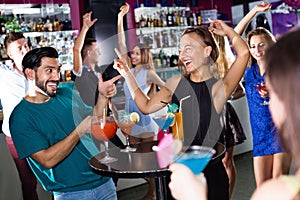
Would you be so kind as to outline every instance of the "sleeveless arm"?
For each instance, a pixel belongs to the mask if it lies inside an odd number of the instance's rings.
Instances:
[[[136,104],[140,110],[143,114],[149,114],[155,112],[159,110],[165,106],[165,104],[161,103],[161,101],[170,102],[171,102],[172,96],[178,83],[179,83],[180,77],[178,76],[174,76],[168,80],[164,87],[161,88],[159,92],[158,92],[150,98],[144,94],[140,87],[138,85],[133,74],[129,73],[127,73],[124,77],[126,82],[127,82],[131,95],[133,98]]]
[[[82,60],[81,53],[86,35],[86,34],[89,29],[97,20],[98,19],[91,20],[91,16],[92,12],[90,12],[83,15],[83,25],[81,30],[80,33],[75,41],[73,49],[73,71],[76,76],[81,76],[82,70]]]
[[[265,2],[261,2],[263,3],[257,5],[248,12],[244,18],[242,18],[242,19],[234,29],[239,35],[242,35],[249,23],[253,18],[256,14],[256,13],[268,11],[271,7],[271,4]]]
[[[223,36],[227,36],[231,42],[234,49],[236,53],[236,57],[224,78],[219,80],[212,88],[212,92],[214,104],[217,112],[220,112],[225,102],[230,96],[242,77],[246,68],[250,55],[248,47],[244,40],[230,27],[220,20],[214,20],[211,24],[209,28],[215,34]]]
[[[165,86],[165,82],[156,74],[154,70],[148,70],[147,79],[147,83],[151,84],[155,84],[159,86],[159,87],[163,87]]]
[[[126,58],[128,64],[132,69],[132,66],[130,58],[127,54],[128,50],[127,49],[126,42],[126,38],[124,32],[124,25],[123,20],[124,16],[128,13],[130,8],[128,3],[124,3],[126,4],[120,7],[120,11],[118,14],[117,24],[118,36],[118,42],[119,50],[122,56]]]

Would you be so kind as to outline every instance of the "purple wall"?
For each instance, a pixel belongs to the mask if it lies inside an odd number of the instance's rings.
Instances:
[[[69,3],[69,0],[0,0],[0,3],[3,4],[47,4],[51,3],[56,4],[60,4]],[[75,1],[77,0],[72,0]]]

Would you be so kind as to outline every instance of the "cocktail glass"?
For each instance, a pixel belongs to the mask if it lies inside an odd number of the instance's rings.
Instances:
[[[177,155],[173,158],[174,162],[177,163],[183,164],[190,168],[192,172],[196,175],[200,174],[204,169],[207,165],[216,151],[213,148],[209,147],[194,145],[186,149],[186,151]]]
[[[92,116],[91,125],[91,131],[93,136],[97,139],[101,141],[103,141],[105,148],[105,157],[98,161],[105,164],[117,161],[117,158],[111,157],[109,156],[108,141],[115,135],[117,130],[117,126],[113,117],[111,116]]]
[[[176,112],[174,113],[175,117],[175,122],[173,126],[172,125],[172,130],[174,139],[177,139],[183,141],[184,139],[183,125],[182,116],[182,112]]]
[[[264,81],[260,82],[259,84],[255,84],[254,87],[256,87],[259,91],[260,92],[266,90],[266,85]],[[265,100],[261,103],[259,104],[261,105],[268,105],[269,104],[268,97],[261,97]]]
[[[117,123],[118,127],[122,130],[121,131],[125,137],[126,141],[126,147],[123,149],[121,149],[121,152],[135,152],[136,150],[137,149],[130,146],[129,136],[131,133],[132,126],[133,126],[139,121],[132,121],[130,115],[131,117],[131,113],[128,113],[124,111],[122,112],[122,111],[117,113],[119,114],[116,116],[115,116]]]
[[[172,113],[167,113],[166,115],[154,116],[153,119],[162,130],[164,133],[165,136],[167,133],[168,128],[172,125],[173,125],[175,119],[175,115]]]

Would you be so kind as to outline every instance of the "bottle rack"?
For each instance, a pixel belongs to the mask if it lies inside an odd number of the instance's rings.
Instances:
[[[57,49],[59,56],[60,63],[62,64],[62,70],[67,70],[72,69],[73,58],[72,53],[72,49],[74,42],[74,38],[77,36],[78,32],[77,30],[70,30],[68,31],[44,32],[29,32],[23,33],[28,43],[31,43],[32,48],[35,48],[47,46],[53,47]],[[2,57],[1,61],[6,64],[7,64],[12,61],[9,61],[4,48],[2,44],[1,49],[1,57]],[[0,43],[3,44],[5,36],[3,33],[1,36],[0,34]]]
[[[59,58],[62,65],[62,70],[72,68],[72,50],[74,39],[78,34],[78,30],[71,30],[72,28],[70,18],[70,8],[69,4],[6,4],[6,6],[0,5],[1,11],[1,26],[4,30],[1,29],[0,40],[0,61],[7,64],[11,62],[8,58],[3,44],[6,33],[11,31],[22,32],[27,40],[29,46],[33,48],[48,46],[56,48],[59,54]]]

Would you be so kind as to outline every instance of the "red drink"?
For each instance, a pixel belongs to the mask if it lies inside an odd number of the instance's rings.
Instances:
[[[103,141],[107,141],[113,137],[116,133],[117,129],[117,126],[115,122],[113,121],[106,121],[104,124],[103,122],[104,126],[103,128],[100,121],[99,122],[92,124],[91,129],[93,136],[99,140]]]
[[[266,90],[266,85],[264,84],[260,84],[262,85],[255,85],[255,86],[259,91],[264,90]]]

